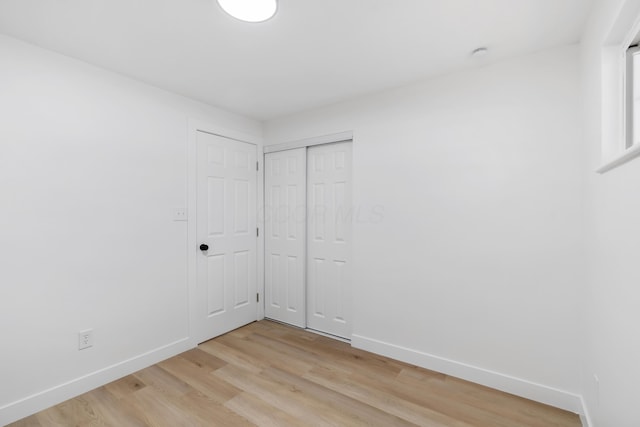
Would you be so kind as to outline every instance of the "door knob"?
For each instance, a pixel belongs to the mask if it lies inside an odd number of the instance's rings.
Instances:
[[[200,250],[203,251],[207,251],[209,248],[210,247],[206,244],[201,244],[199,247]]]

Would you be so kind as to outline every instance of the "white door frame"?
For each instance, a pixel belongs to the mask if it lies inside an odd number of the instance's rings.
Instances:
[[[188,125],[187,154],[187,216],[188,220],[187,253],[188,313],[188,322],[189,328],[188,333],[190,344],[194,347],[198,344],[196,335],[197,313],[197,258],[198,254],[197,237],[197,132],[203,132],[251,144],[256,146],[256,157],[260,168],[257,173],[256,192],[257,225],[260,231],[257,241],[256,262],[256,270],[257,288],[260,300],[257,306],[256,320],[264,319],[264,258],[263,215],[259,215],[264,205],[263,154],[263,143],[259,137],[234,130],[224,128],[214,124],[195,119],[189,119]]]
[[[272,145],[264,146],[263,150],[265,154],[268,153],[298,148],[304,148],[317,145],[353,141],[354,138],[352,130],[343,132],[314,137],[298,140]]]

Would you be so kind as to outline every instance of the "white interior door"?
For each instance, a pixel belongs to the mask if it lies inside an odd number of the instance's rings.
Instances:
[[[256,320],[257,316],[256,253],[257,246],[256,227],[256,146],[246,143],[198,131],[197,140],[197,233],[199,249],[197,257],[197,324],[195,329],[199,343]]]
[[[312,146],[307,150],[307,216],[308,220],[307,241],[307,327],[341,337],[351,339],[351,274],[352,198],[352,174],[351,170],[352,146],[350,142]]]
[[[301,327],[306,327],[305,301],[305,276],[306,192],[306,148],[300,148],[265,154],[265,317]]]

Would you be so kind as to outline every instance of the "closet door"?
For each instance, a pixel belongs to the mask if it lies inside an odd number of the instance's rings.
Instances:
[[[308,221],[307,236],[307,327],[313,329],[340,337],[351,339],[351,246],[353,209],[352,208],[352,175],[351,170],[352,146],[350,142],[311,146],[307,153],[307,217]]]
[[[265,154],[265,312],[265,317],[301,327],[306,327],[305,302],[305,245],[306,223],[305,219],[306,209],[306,148],[283,151]]]

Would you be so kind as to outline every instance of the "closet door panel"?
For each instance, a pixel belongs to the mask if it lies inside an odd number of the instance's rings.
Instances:
[[[305,217],[306,209],[306,148],[288,150],[265,154],[265,317],[301,327],[306,327],[305,257],[306,223]]]
[[[352,146],[350,142],[311,146],[307,154],[307,327],[340,337],[351,339],[351,279],[352,199],[352,174],[351,170]]]

